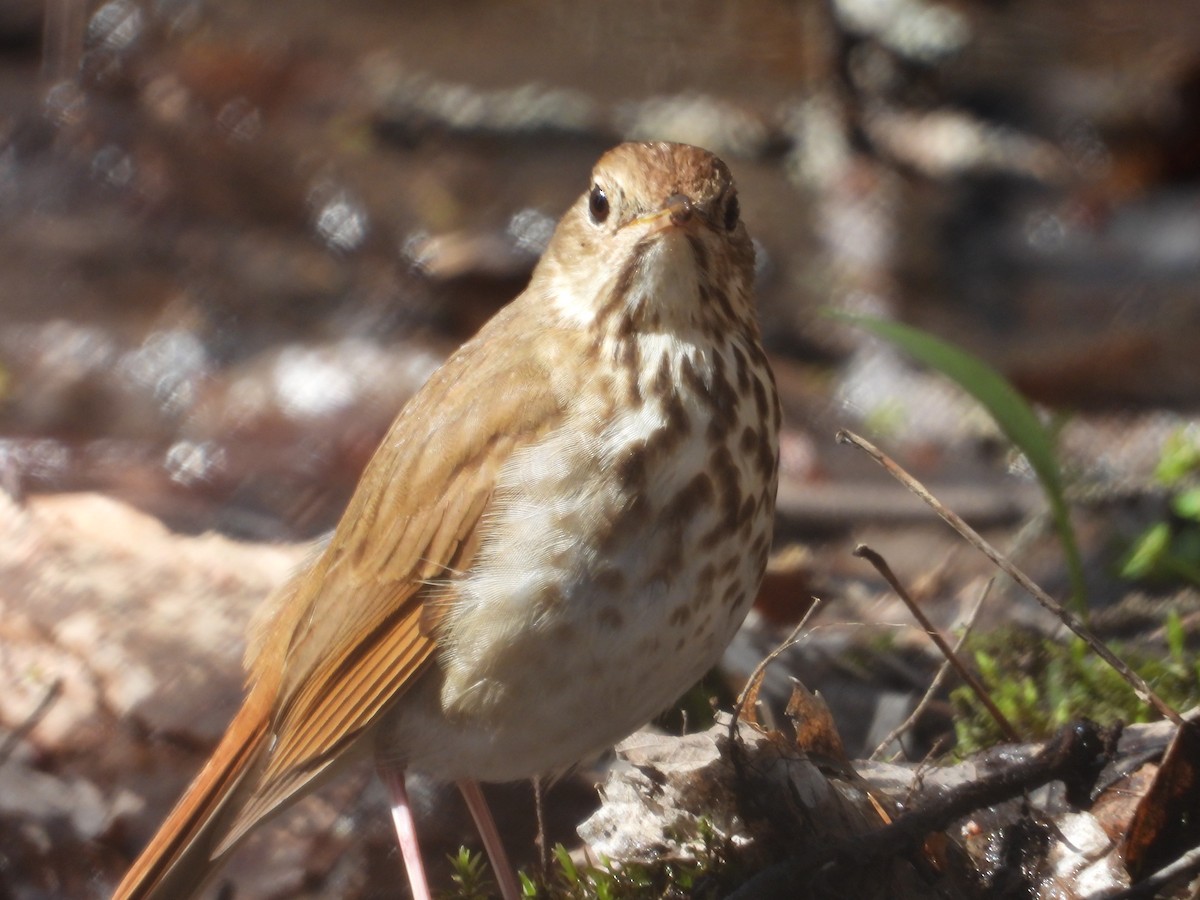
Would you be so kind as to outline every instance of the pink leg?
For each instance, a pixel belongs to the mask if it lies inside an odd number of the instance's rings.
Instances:
[[[475,821],[501,892],[503,900],[521,900],[522,896],[515,872],[508,858],[499,834],[488,806],[478,782],[467,778],[456,782]]]
[[[418,844],[415,825],[405,785],[403,770],[395,767],[381,767],[379,769],[380,776],[388,790],[392,804],[392,814],[399,846],[404,862],[413,900],[432,900]]]

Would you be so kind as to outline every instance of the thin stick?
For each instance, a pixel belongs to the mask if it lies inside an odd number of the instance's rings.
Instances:
[[[848,874],[857,881],[863,871],[874,871],[881,861],[916,851],[931,833],[945,830],[952,823],[975,811],[1008,800],[1053,781],[1061,781],[1087,795],[1104,766],[1114,758],[1119,729],[1101,729],[1093,723],[1084,722],[1065,727],[1046,742],[1034,756],[1006,764],[989,773],[946,791],[931,793],[927,801],[918,803],[887,824],[869,831],[827,841],[807,841],[795,855],[759,871],[729,896],[728,900],[760,900],[797,897],[799,885],[816,884],[825,889],[824,896],[846,895],[833,890]]]
[[[1106,896],[1104,900],[1132,900],[1157,896],[1158,889],[1185,876],[1191,876],[1200,870],[1200,848],[1194,848],[1162,869],[1143,879],[1137,884]]]
[[[926,691],[909,716],[886,736],[875,749],[869,758],[875,760],[881,758],[885,749],[893,743],[898,742],[905,733],[913,728],[920,717],[931,704],[947,679],[952,668],[950,661],[946,659],[941,665]],[[969,612],[961,634],[953,647],[955,655],[960,652],[976,623],[984,602],[994,583],[994,579],[989,579]]]
[[[903,587],[884,558],[868,546],[861,544],[853,550],[853,555],[868,560],[888,583],[905,604],[910,612],[946,659],[975,695],[977,699],[985,708],[1010,742],[1017,743],[1021,738],[991,698],[986,689],[969,668],[965,665],[938,630]]]
[[[538,851],[539,874],[544,885],[549,883],[549,873],[550,857],[547,836],[545,817],[545,802],[543,781],[540,776],[536,775],[531,778],[533,788],[537,833],[536,844]]]
[[[48,688],[35,708],[0,744],[0,765],[5,763],[23,739],[29,735],[41,720],[50,710],[62,693],[62,679],[56,679]]]
[[[756,696],[768,666],[800,640],[800,634],[810,621],[821,602],[819,598],[813,597],[813,602],[805,614],[789,635],[787,639],[760,661],[751,674],[735,702],[729,729],[729,738],[733,739],[747,699],[752,695]]]
[[[1142,678],[1117,657],[1072,613],[1058,603],[968,525],[955,513],[943,505],[921,484],[881,451],[863,438],[849,431],[842,430],[837,433],[837,441],[855,445],[874,459],[890,474],[925,502],[969,543],[989,558],[1046,609],[1055,615],[1102,659],[1123,677],[1142,701],[1150,704],[1162,715],[1181,727],[1184,721],[1179,713],[1156,694]]]
[[[511,863],[485,797],[479,783],[473,779],[464,778],[456,782],[472,816],[492,867],[492,873],[500,890],[503,900],[521,900],[522,896],[518,877]]]

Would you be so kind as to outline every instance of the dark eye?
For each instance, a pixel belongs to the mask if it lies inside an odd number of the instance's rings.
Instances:
[[[737,196],[733,195],[728,200],[726,204],[724,218],[724,225],[727,230],[732,231],[737,225],[740,213],[740,206]]]
[[[594,223],[599,224],[604,222],[608,217],[610,210],[609,202],[604,190],[597,184],[592,187],[589,197],[589,212]]]

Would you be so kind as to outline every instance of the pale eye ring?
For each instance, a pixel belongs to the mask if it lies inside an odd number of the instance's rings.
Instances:
[[[602,224],[607,218],[610,211],[610,204],[604,189],[598,184],[594,184],[589,195],[589,212],[593,222],[596,224]]]

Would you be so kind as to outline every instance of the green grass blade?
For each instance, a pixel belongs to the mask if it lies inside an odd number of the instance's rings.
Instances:
[[[978,358],[921,330],[895,322],[830,310],[831,317],[864,329],[894,345],[924,365],[943,374],[978,401],[990,414],[1006,437],[1023,453],[1033,469],[1049,502],[1054,523],[1063,547],[1072,584],[1074,605],[1081,614],[1086,613],[1086,589],[1081,559],[1063,491],[1062,480],[1053,441],[1026,400],[1000,373]]]

